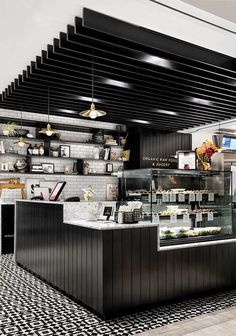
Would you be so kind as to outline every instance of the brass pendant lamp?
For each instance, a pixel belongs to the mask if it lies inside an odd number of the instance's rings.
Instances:
[[[91,80],[92,92],[92,100],[90,108],[79,113],[82,116],[87,118],[96,119],[97,117],[101,117],[106,115],[107,114],[106,112],[101,110],[97,110],[94,103],[93,104],[94,98],[94,57],[92,54],[92,76]]]
[[[24,140],[22,136],[22,104],[21,107],[21,126],[20,131],[21,131],[20,135],[19,140],[18,140],[15,142],[13,143],[16,144],[21,147],[23,147],[27,145],[29,145],[29,143]]]
[[[57,131],[53,129],[52,128],[50,122],[50,90],[48,86],[48,121],[47,126],[46,128],[42,128],[39,132],[40,133],[46,134],[47,136],[51,136],[56,133],[57,133]]]

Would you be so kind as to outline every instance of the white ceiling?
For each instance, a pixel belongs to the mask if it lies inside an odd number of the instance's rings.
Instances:
[[[236,57],[236,35],[225,32],[216,27],[212,27],[200,21],[161,5],[160,3],[173,5],[183,11],[190,11],[194,14],[200,16],[206,13],[179,0],[158,0],[159,4],[147,0],[67,0],[0,0],[0,92],[16,78],[36,56],[41,54],[41,50],[46,48],[47,44],[51,44],[54,37],[58,37],[59,31],[65,31],[67,24],[73,24],[75,16],[81,16],[83,6],[117,18],[144,27],[214,50]],[[217,18],[207,13],[208,18],[217,21]],[[227,24],[227,21],[223,22],[221,18],[220,24]],[[209,2],[213,3],[213,1],[202,0],[205,2]]]
[[[236,0],[181,0],[184,2],[191,5],[215,15],[222,18],[230,21],[234,23],[236,23]]]

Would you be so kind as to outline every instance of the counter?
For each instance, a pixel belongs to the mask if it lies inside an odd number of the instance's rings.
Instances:
[[[83,205],[72,204],[76,218],[70,213],[70,221],[65,214],[66,204],[60,203],[27,202],[23,200],[16,202],[16,236],[15,257],[18,264],[27,269],[103,317],[107,318],[152,306],[162,301],[199,293],[229,286],[235,285],[236,281],[235,261],[236,257],[236,243],[195,247],[191,248],[166,251],[157,251],[158,236],[157,224],[135,224],[131,226],[108,223],[101,223],[78,218],[86,216],[79,211],[79,207],[86,206],[96,209],[102,204]]]

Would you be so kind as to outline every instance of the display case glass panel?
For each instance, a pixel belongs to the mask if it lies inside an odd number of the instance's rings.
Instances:
[[[138,170],[129,170],[121,172],[119,176],[119,199],[124,201],[131,200],[139,200],[143,203],[142,210],[142,221],[155,222],[159,224],[159,236],[161,241],[161,245],[179,244],[229,238],[234,234],[232,222],[232,206],[231,175],[231,171],[210,171],[186,170],[136,169]]]

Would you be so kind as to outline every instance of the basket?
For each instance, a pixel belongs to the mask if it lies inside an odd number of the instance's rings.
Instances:
[[[136,209],[132,212],[124,212],[123,217],[123,223],[128,224],[134,223],[138,223],[140,219],[141,215],[141,211],[138,209]],[[117,222],[118,224],[118,211],[116,211],[114,216],[116,224]]]

